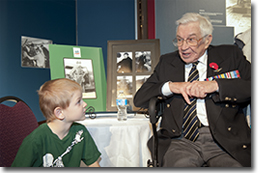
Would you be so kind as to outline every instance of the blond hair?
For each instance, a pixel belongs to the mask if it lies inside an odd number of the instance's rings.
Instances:
[[[40,108],[43,114],[46,119],[46,122],[50,122],[57,118],[55,117],[54,113],[54,109],[57,107],[61,107],[62,109],[66,109],[69,105],[71,101],[71,99],[75,91],[81,91],[82,93],[82,89],[80,85],[76,82],[72,80],[65,78],[59,78],[61,79],[56,79],[48,81],[43,84],[38,91]]]

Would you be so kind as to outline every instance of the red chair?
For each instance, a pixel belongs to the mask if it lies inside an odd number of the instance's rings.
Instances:
[[[34,114],[28,105],[22,100],[16,97],[10,96],[5,96],[7,97],[0,98],[0,167],[10,167],[22,142],[25,137],[38,127],[38,123],[36,118]],[[15,105],[11,107],[6,104],[3,104],[3,102],[8,103],[7,101],[13,101]]]

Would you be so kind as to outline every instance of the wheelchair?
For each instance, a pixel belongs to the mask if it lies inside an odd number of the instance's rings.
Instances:
[[[147,162],[147,167],[159,167],[158,156],[158,143],[157,126],[158,122],[160,118],[163,114],[164,108],[166,104],[164,100],[160,97],[154,97],[150,99],[149,104],[148,112],[149,114],[150,122],[152,126],[153,137],[152,140],[153,145],[152,150],[154,151],[151,151],[152,155],[152,160],[149,159]]]

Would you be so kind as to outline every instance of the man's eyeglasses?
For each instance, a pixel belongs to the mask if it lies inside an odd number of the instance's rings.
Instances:
[[[200,41],[207,36],[209,35],[206,35],[200,38],[201,39],[196,39],[196,38],[195,36],[191,37],[189,37],[186,39],[184,39],[180,37],[175,38],[173,41],[174,46],[178,47],[183,45],[183,42],[186,41],[186,43],[190,46],[197,46]]]

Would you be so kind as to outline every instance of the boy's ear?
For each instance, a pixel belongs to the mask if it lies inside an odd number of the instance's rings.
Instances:
[[[54,109],[54,115],[55,115],[57,119],[62,120],[64,119],[64,117],[62,109],[63,108],[57,107]]]

